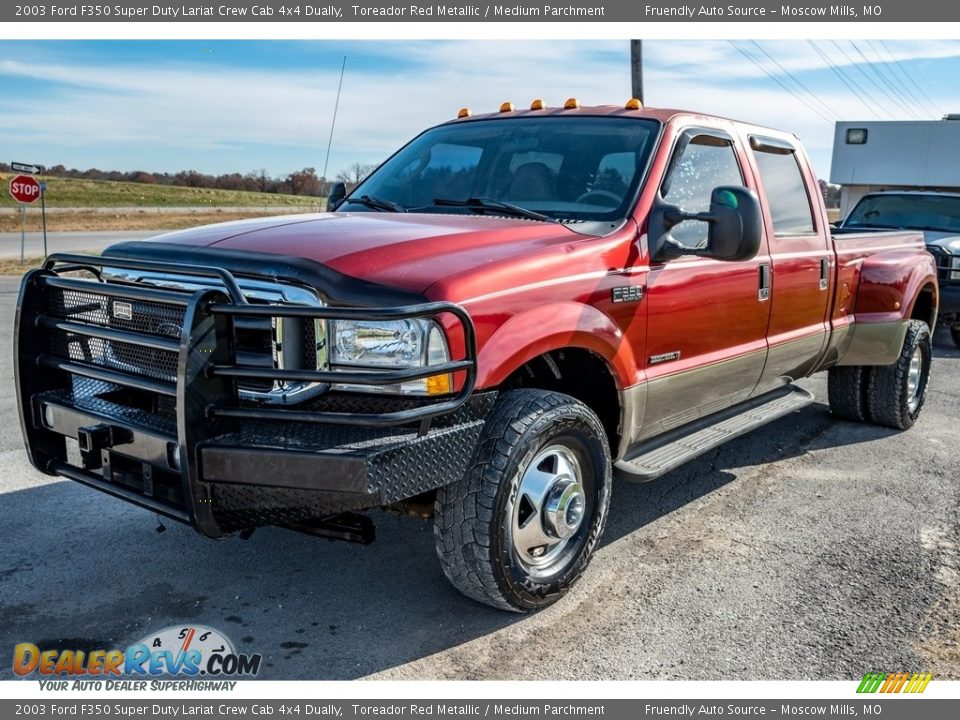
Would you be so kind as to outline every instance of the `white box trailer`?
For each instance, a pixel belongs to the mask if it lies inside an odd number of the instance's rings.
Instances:
[[[846,121],[836,123],[830,177],[830,182],[841,186],[840,214],[843,218],[866,193],[887,190],[940,190],[960,193],[960,114],[951,114],[938,121]]]

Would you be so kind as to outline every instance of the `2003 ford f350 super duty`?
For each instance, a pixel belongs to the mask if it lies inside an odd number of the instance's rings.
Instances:
[[[112,246],[100,256],[56,255],[24,278],[19,300],[16,369],[23,432],[31,461],[41,472],[66,477],[186,524],[214,538],[272,524],[365,542],[373,537],[368,508],[433,513],[437,552],[448,579],[465,595],[498,608],[529,612],[555,602],[582,574],[605,526],[613,477],[645,482],[732,438],[805,406],[813,398],[792,381],[828,369],[830,409],[840,418],[908,429],[922,408],[931,364],[931,334],[938,312],[937,268],[917,232],[831,233],[814,174],[794,135],[694,113],[627,106],[587,108],[571,99],[561,108],[504,106],[495,114],[460,117],[419,134],[348,195],[335,186],[326,213],[218,224]]]

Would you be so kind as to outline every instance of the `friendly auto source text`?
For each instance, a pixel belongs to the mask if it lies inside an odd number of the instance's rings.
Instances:
[[[644,15],[652,17],[673,17],[682,18],[718,17],[839,17],[856,18],[862,16],[879,16],[883,10],[879,6],[867,5],[858,7],[850,5],[794,6],[790,5],[782,5],[778,8],[769,9],[762,7],[735,5],[711,5],[668,7],[644,5]]]

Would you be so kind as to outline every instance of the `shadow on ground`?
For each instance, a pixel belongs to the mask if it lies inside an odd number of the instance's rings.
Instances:
[[[525,621],[524,616],[494,611],[462,598],[448,586],[435,558],[430,522],[378,515],[378,541],[370,547],[333,543],[278,529],[259,529],[250,540],[210,541],[179,525],[158,534],[150,514],[69,482],[54,482],[0,495],[4,551],[0,566],[0,649],[28,640],[41,646],[86,649],[121,647],[170,625],[202,623],[224,631],[242,651],[264,654],[262,677],[274,679],[316,678],[353,679],[415,660]],[[888,430],[831,421],[824,405],[816,404],[689,464],[649,485],[617,483],[605,544],[612,542],[737,479],[737,469],[784,459],[817,447],[867,442],[889,435]],[[0,677],[10,677],[9,665],[2,665]]]

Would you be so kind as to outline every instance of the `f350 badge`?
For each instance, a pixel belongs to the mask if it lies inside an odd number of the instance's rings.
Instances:
[[[612,289],[612,303],[637,302],[642,300],[644,292],[642,286],[621,286]]]

